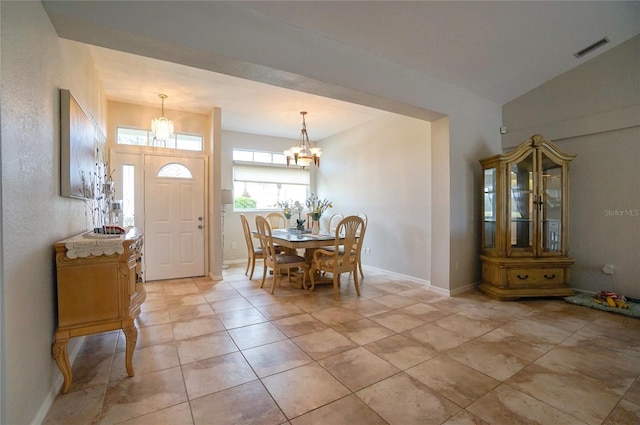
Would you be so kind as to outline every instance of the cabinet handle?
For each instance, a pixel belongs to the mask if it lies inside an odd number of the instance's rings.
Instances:
[[[542,199],[542,195],[534,195],[534,197],[533,204],[539,206],[537,207],[541,210],[544,203]]]
[[[528,275],[520,276],[522,275],[517,275],[517,278],[520,280],[524,280],[528,279]]]
[[[553,279],[557,276],[554,274],[550,275],[550,276],[546,274],[543,276],[547,279]]]

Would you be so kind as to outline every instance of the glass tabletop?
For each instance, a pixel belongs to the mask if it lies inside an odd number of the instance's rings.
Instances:
[[[277,238],[284,239],[290,241],[301,241],[324,240],[334,240],[336,236],[326,233],[319,233],[318,235],[314,235],[310,233],[299,233],[294,231],[290,231],[285,229],[272,229],[272,237]]]

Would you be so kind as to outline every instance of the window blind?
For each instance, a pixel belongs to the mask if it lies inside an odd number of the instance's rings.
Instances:
[[[269,183],[280,184],[285,184],[310,185],[310,173],[308,169],[277,167],[271,166],[240,164],[234,164],[234,181],[239,182]]]

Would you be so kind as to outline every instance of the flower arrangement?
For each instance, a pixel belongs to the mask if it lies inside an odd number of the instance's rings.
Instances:
[[[322,215],[328,208],[332,208],[332,203],[325,198],[325,199],[320,200],[316,194],[311,194],[306,201],[306,205],[314,221],[318,221]]]
[[[291,218],[293,212],[292,207],[292,201],[279,201],[276,205],[281,208],[282,208],[284,216],[285,216],[287,220]]]
[[[304,208],[300,202],[296,201],[293,206],[293,211],[297,213],[298,217],[296,220],[297,227],[300,231],[304,228],[304,224],[306,220],[301,218],[302,210],[303,212]]]

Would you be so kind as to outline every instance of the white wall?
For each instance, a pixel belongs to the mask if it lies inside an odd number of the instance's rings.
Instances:
[[[576,260],[573,270],[571,286],[591,292],[610,290],[635,298],[640,298],[639,276],[640,268],[640,126],[562,140],[557,144],[565,151],[578,154],[570,166],[569,254]],[[613,275],[604,274],[602,269],[605,264],[612,264],[615,270]]]
[[[157,108],[114,101],[108,101],[107,131],[106,134],[109,147],[116,147],[116,128],[119,126],[132,127],[144,129],[150,129],[151,120],[160,116],[162,111],[159,105]],[[174,124],[174,132],[179,133],[194,134],[203,136],[203,142],[206,147],[209,143],[210,137],[210,124],[208,115],[204,114],[173,110],[165,108],[164,116],[172,120]],[[68,42],[74,44],[78,43]]]
[[[2,286],[2,415],[0,422],[8,424],[28,424],[45,413],[52,396],[53,384],[61,376],[50,352],[56,323],[55,270],[53,243],[86,230],[83,201],[60,197],[59,88],[70,89],[84,109],[100,122],[104,123],[105,104],[89,54],[84,47],[60,42],[40,2],[4,2],[0,4],[1,25],[2,131],[1,137],[2,203],[2,251],[3,255]],[[77,344],[73,340],[68,346],[71,352]]]
[[[503,148],[511,148],[536,132],[557,143],[559,148],[577,156],[570,164],[569,254],[576,260],[572,275],[572,287],[588,291],[612,290],[634,298],[640,298],[638,279],[640,275],[640,184],[640,75],[640,35],[588,61],[579,67],[540,86],[503,107],[504,123],[509,131],[503,140]],[[601,271],[604,264],[614,264],[614,275],[606,275]]]
[[[363,264],[409,276],[425,281],[430,281],[431,231],[431,127],[429,122],[393,114],[388,114],[384,116],[323,140],[319,144],[323,150],[321,167],[317,172],[317,192],[320,197],[330,199],[334,207],[328,211],[327,215],[337,212],[347,215],[363,212],[368,215],[368,225],[363,247],[370,247],[371,254],[362,256]]]

